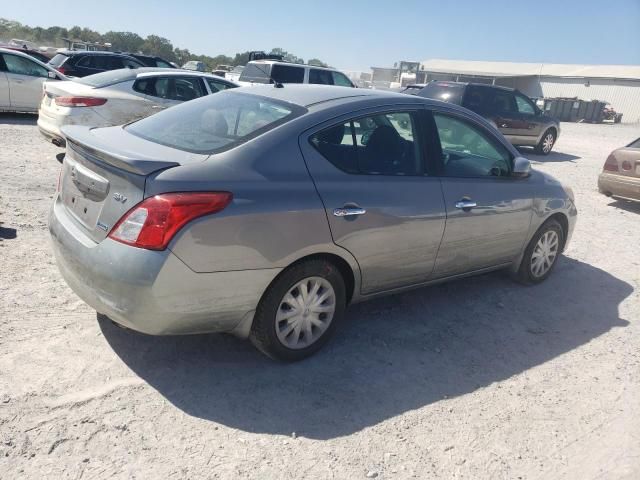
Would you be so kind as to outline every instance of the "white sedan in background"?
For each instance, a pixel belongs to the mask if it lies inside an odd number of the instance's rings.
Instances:
[[[114,70],[64,82],[45,83],[39,112],[38,125],[40,132],[49,140],[57,146],[64,146],[65,142],[60,130],[62,126],[71,124],[98,127],[121,125],[147,116],[174,105],[223,90],[238,87],[238,84],[213,75],[199,72],[172,69],[146,68]]]
[[[43,83],[49,80],[68,80],[65,76],[49,66],[24,53],[9,49],[0,48],[0,111],[12,111],[33,113],[37,112],[42,96]]]

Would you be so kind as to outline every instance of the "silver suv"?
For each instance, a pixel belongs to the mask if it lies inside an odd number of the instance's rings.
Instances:
[[[295,83],[330,85],[349,87],[356,87],[346,75],[334,69],[330,68],[270,60],[256,60],[248,63],[239,78],[239,83],[246,86],[257,83],[263,84],[276,83],[282,84]]]

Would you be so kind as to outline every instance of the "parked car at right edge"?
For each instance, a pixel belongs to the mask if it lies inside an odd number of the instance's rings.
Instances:
[[[176,69],[145,68],[114,70],[73,80],[45,84],[39,111],[38,126],[43,136],[58,146],[64,146],[65,140],[60,130],[65,125],[82,125],[92,127],[100,127],[123,124],[151,115],[171,106],[200,97],[239,86],[238,84],[210,74]]]
[[[640,201],[640,137],[625,147],[614,150],[608,157],[604,165],[603,170],[598,179],[598,188],[600,192],[608,196],[620,197]]]
[[[232,90],[188,102],[127,125],[104,128],[66,126],[67,151],[49,220],[53,249],[62,276],[78,296],[102,314],[125,327],[151,334],[227,332],[249,339],[265,354],[284,361],[300,360],[319,350],[337,329],[348,304],[430,284],[505,268],[524,283],[542,283],[552,272],[570,238],[577,216],[573,192],[549,175],[535,170],[486,120],[464,108],[422,98],[379,91],[320,85],[262,85]]]
[[[473,111],[486,118],[515,146],[532,146],[537,154],[548,155],[552,150],[560,134],[560,126],[559,121],[547,115],[528,97],[515,89],[505,87],[482,84],[444,81],[433,81],[419,88],[410,85],[403,93],[435,99],[460,105]]]

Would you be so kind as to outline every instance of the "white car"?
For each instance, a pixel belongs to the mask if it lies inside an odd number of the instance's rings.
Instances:
[[[0,111],[37,112],[43,93],[43,83],[49,80],[68,80],[65,76],[49,66],[26,54],[13,50],[0,48]]]
[[[238,84],[210,74],[175,69],[140,68],[114,70],[64,82],[45,83],[39,112],[38,125],[40,132],[49,140],[57,146],[64,146],[65,142],[60,130],[61,126],[73,124],[95,127],[121,125],[147,116],[174,105],[226,89],[239,87]]]

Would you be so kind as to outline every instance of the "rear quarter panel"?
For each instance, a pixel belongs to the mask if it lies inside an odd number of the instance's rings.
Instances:
[[[271,134],[259,137],[237,148],[213,156],[203,164],[178,167],[155,174],[148,182],[146,196],[169,191],[231,191],[234,196],[232,203],[222,212],[195,220],[180,231],[169,247],[180,259],[196,272],[209,272],[277,268],[284,268],[300,258],[315,253],[334,253],[344,258],[347,253],[333,244],[324,208],[307,171],[297,142],[299,130],[292,126],[284,124]],[[354,259],[346,258],[350,264],[355,264]]]

